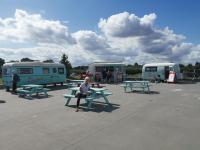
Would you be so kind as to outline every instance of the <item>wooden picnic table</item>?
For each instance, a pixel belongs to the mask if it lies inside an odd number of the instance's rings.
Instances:
[[[43,89],[43,85],[32,84],[28,84],[26,85],[21,85],[22,88],[18,88],[17,91],[18,95],[21,96],[28,96],[28,98],[32,98],[33,93],[34,94],[38,95],[40,93],[44,93],[45,96],[48,96],[47,91],[50,89],[44,88]]]
[[[91,94],[85,98],[85,102],[87,103],[87,109],[90,109],[91,107],[91,105],[95,99],[98,99],[103,98],[108,105],[111,106],[111,103],[110,105],[108,98],[106,97],[113,94],[106,91],[108,90],[104,88],[90,88],[90,91],[89,91]],[[71,92],[72,93],[62,95],[67,99],[67,101],[65,105],[67,106],[72,98],[76,98],[76,94],[79,90],[81,88],[77,87],[72,87],[74,88],[70,88]]]
[[[122,87],[124,87],[124,91],[126,92],[128,87],[132,92],[134,89],[142,89],[143,92],[150,92],[150,87],[149,89],[150,84],[149,86],[149,81],[124,81]]]

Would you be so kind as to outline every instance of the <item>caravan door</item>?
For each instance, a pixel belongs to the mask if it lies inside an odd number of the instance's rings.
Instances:
[[[165,80],[168,79],[169,75],[170,67],[169,66],[165,66],[164,69],[165,76]]]
[[[3,75],[2,73],[3,76],[2,77],[4,86],[5,86],[7,91],[9,91],[9,90],[12,86],[12,72],[11,67],[3,67]]]

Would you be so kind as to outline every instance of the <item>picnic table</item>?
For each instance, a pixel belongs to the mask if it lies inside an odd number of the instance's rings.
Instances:
[[[102,88],[106,86],[104,85],[102,85],[98,83],[92,82],[94,83],[91,83],[92,88]]]
[[[144,92],[148,92],[149,94],[150,90],[149,85],[150,87],[149,82],[150,81],[124,81],[122,87],[124,87],[124,91],[127,92],[127,88],[128,88],[132,91],[135,89],[140,89]]]
[[[108,104],[110,106],[112,105],[110,104],[108,98],[106,97],[113,94],[106,91],[108,90],[104,88],[90,88],[90,91],[89,91],[91,94],[85,98],[84,98],[87,105],[87,109],[89,110],[90,109],[92,104],[95,99],[98,99],[103,98],[107,105]],[[74,88],[70,88],[71,92],[72,93],[67,94],[63,94],[63,95],[67,100],[66,104],[64,105],[66,106],[68,105],[72,98],[76,98],[76,94],[79,90],[81,88],[77,87],[72,87]]]
[[[70,87],[78,87],[85,81],[83,80],[69,80],[69,83],[67,85]],[[104,86],[99,84],[100,83],[92,82],[91,85],[93,87],[101,88],[106,86]]]
[[[83,83],[85,81],[83,80],[69,80],[70,83]]]
[[[49,91],[49,89],[45,88],[43,88],[43,85],[32,84],[28,84],[26,85],[22,85],[20,86],[22,87],[17,89],[17,94],[20,96],[27,96],[28,98],[32,98],[33,93],[34,94],[38,95],[40,93],[44,93],[45,96],[48,96],[47,91]]]
[[[84,81],[85,80],[69,80],[69,83],[68,83],[70,87],[80,86]]]

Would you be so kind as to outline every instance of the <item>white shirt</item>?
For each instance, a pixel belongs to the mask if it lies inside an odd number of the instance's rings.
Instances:
[[[87,93],[90,89],[90,85],[88,83],[87,86],[85,82],[81,84],[80,88],[80,92],[83,93]]]

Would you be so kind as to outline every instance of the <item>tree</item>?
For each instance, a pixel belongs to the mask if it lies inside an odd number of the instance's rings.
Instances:
[[[67,78],[70,74],[70,72],[72,68],[72,66],[68,59],[68,56],[65,54],[64,53],[61,57],[60,63],[64,64],[67,72]]]
[[[134,65],[136,67],[138,67],[139,66],[137,62],[135,62]]]
[[[49,60],[45,60],[42,62],[47,63],[53,63],[55,62],[51,59],[47,59]]]
[[[20,62],[18,60],[10,60],[9,63],[11,63]]]
[[[5,60],[1,58],[0,59],[0,66],[4,66],[3,65],[5,62]]]
[[[2,67],[5,62],[5,60],[1,58],[0,59],[0,77],[2,73]]]
[[[184,64],[179,64],[181,74],[182,73],[185,71],[185,67]]]
[[[21,62],[32,62],[35,61],[29,58],[23,58],[22,57]]]
[[[196,62],[195,65],[195,69],[200,69],[200,63],[198,62]]]
[[[186,70],[189,72],[194,72],[194,68],[192,64],[188,64],[186,67]]]

